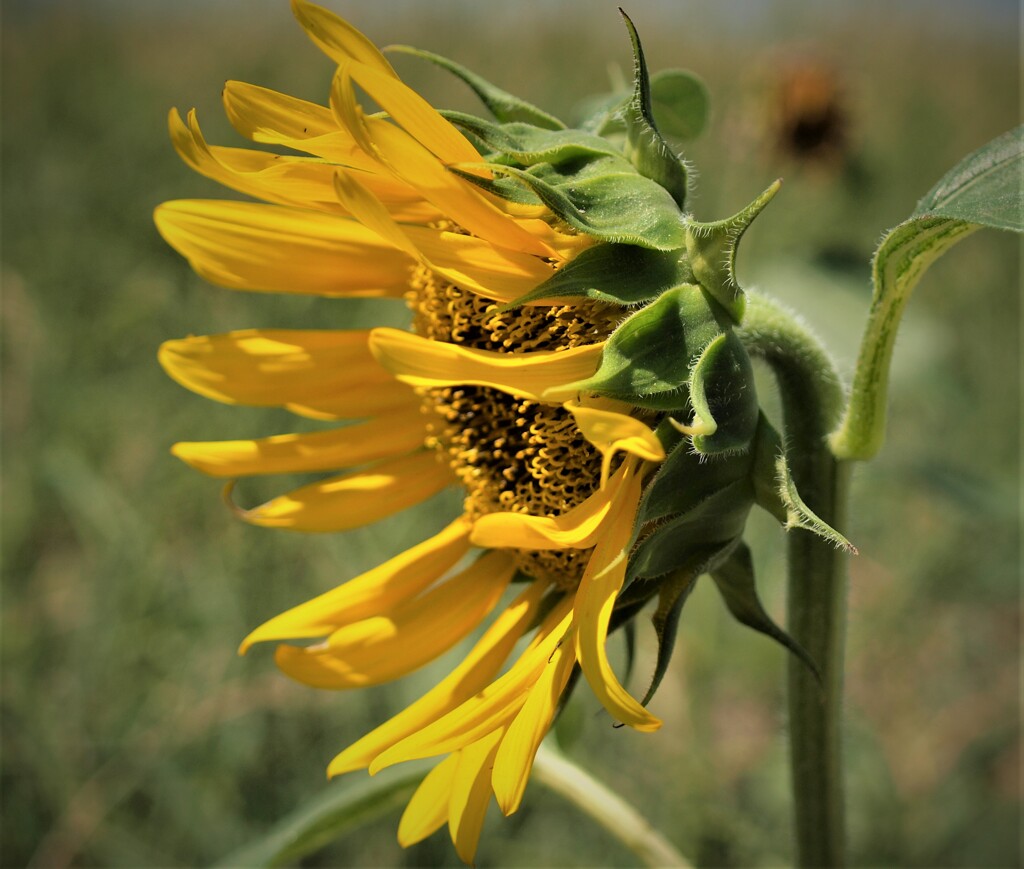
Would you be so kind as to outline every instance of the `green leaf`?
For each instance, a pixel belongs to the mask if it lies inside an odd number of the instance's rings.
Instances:
[[[874,293],[868,323],[863,337],[850,398],[843,421],[830,438],[831,449],[838,458],[864,460],[876,455],[884,439],[889,372],[899,324],[912,292],[929,266],[952,246],[983,226],[1024,232],[1024,193],[1021,176],[1024,169],[1024,127],[1018,127],[971,154],[953,169],[922,199],[912,217],[886,234],[873,261]]]
[[[709,98],[706,86],[700,78],[688,71],[677,69],[661,70],[652,76],[650,82],[650,95],[654,118],[660,131],[679,140],[687,141],[697,138],[706,126],[709,114]]]
[[[669,288],[688,282],[692,277],[685,260],[681,260],[677,251],[662,252],[627,244],[601,243],[584,250],[535,289],[498,310],[510,310],[527,303],[546,298],[582,297],[628,305],[633,305],[655,298]]]
[[[385,50],[409,54],[429,61],[454,74],[469,86],[498,120],[504,122],[521,121],[549,129],[564,129],[566,125],[553,116],[520,98],[491,84],[480,76],[455,62],[431,52],[404,45],[390,45]]]
[[[230,867],[274,867],[296,862],[303,857],[387,814],[404,806],[432,764],[428,761],[404,765],[395,771],[387,770],[373,777],[358,781],[346,779],[332,784],[301,807],[271,827],[263,837],[246,845],[216,864],[223,869]]]
[[[797,657],[807,668],[820,684],[821,678],[818,667],[806,650],[773,622],[760,601],[756,587],[753,561],[749,548],[741,542],[727,559],[711,571],[711,575],[726,605],[734,617],[742,624],[775,640]]]
[[[684,207],[688,186],[687,172],[683,163],[661,136],[655,123],[651,98],[651,85],[643,51],[636,29],[628,15],[620,8],[620,12],[628,29],[634,53],[634,92],[624,111],[627,138],[626,154],[640,173],[656,182],[668,191],[680,209]]]
[[[673,201],[665,190],[643,176],[616,170],[614,159],[606,157],[584,162],[576,172],[527,172],[513,167],[490,163],[485,166],[497,173],[513,176],[529,188],[557,215],[578,230],[603,240],[637,245],[657,250],[672,250],[681,248],[685,243],[685,233],[680,214]]]
[[[684,409],[688,403],[687,385],[693,360],[724,329],[718,319],[717,308],[697,285],[684,285],[664,292],[650,304],[629,317],[606,342],[600,366],[593,376],[575,385],[580,389],[631,402],[635,405],[657,409]]]
[[[1024,232],[1024,197],[1021,192],[1024,181],[1024,125],[1002,135],[971,154],[944,176],[940,181],[918,204],[912,218],[926,218],[937,216],[966,221],[994,228]]]
[[[693,436],[693,446],[704,455],[749,451],[760,416],[752,366],[749,356],[735,333],[729,330],[716,338],[704,349],[693,369],[690,381],[690,397],[694,412],[692,426],[701,431]]]

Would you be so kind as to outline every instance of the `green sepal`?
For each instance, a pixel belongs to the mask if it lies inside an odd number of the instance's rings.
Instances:
[[[756,430],[760,413],[755,387],[753,369],[749,356],[735,332],[729,330],[713,340],[705,347],[693,368],[689,384],[694,417],[690,425],[701,432],[693,436],[693,447],[703,455],[748,451]]]
[[[655,669],[647,690],[640,704],[646,706],[654,696],[669,666],[674,649],[680,616],[684,605],[696,583],[699,573],[692,570],[680,570],[665,579],[660,586],[658,592],[658,605],[651,617],[658,644],[658,649]]]
[[[691,451],[689,441],[682,441],[670,451],[658,470],[646,487],[638,509],[636,523],[641,526],[693,511],[704,501],[718,492],[750,477],[751,461],[749,456],[733,455],[705,458]]]
[[[644,54],[636,29],[628,15],[619,9],[629,32],[634,54],[634,92],[624,111],[626,134],[625,154],[640,173],[654,181],[668,191],[679,208],[684,208],[688,187],[687,171],[683,163],[661,136],[656,126],[651,103],[651,86]]]
[[[777,180],[751,203],[737,214],[725,220],[708,223],[687,221],[686,245],[694,274],[699,282],[728,310],[736,322],[741,321],[744,308],[743,294],[736,278],[736,257],[739,241],[750,224],[777,193],[781,185],[781,180]]]
[[[440,114],[484,145],[486,151],[495,162],[527,168],[545,162],[555,166],[583,158],[606,156],[622,159],[620,152],[608,141],[597,136],[575,130],[548,130],[521,123],[498,124],[469,114],[445,109]]]
[[[509,175],[516,178],[535,193],[552,212],[577,230],[606,241],[633,244],[652,249],[667,251],[684,247],[686,235],[679,211],[666,191],[653,182],[639,175],[619,169],[614,158],[605,157],[584,162],[576,172],[543,171],[527,172],[514,167],[488,163],[483,165],[496,173]],[[542,171],[546,167],[542,165],[534,168]]]
[[[753,560],[749,549],[742,541],[723,562],[709,572],[729,611],[740,623],[773,639],[798,658],[807,667],[820,686],[821,682],[820,672],[814,660],[804,648],[773,622],[760,601],[756,587]]]
[[[692,361],[723,329],[716,306],[699,286],[687,284],[666,291],[648,305],[630,316],[606,341],[599,369],[592,377],[574,384],[578,389],[628,401],[637,406],[655,409],[684,409],[689,401],[687,387]]]
[[[781,438],[772,426],[763,417],[756,434],[754,447],[755,459],[753,470],[755,497],[758,505],[775,517],[788,531],[797,528],[809,531],[852,554],[856,554],[857,550],[846,538],[814,513],[804,502],[791,475]]]
[[[406,45],[391,45],[384,50],[409,54],[429,61],[452,73],[469,86],[497,119],[504,122],[520,121],[549,129],[565,129],[565,124],[555,117],[522,99],[492,84],[473,72],[455,62],[434,53]]]
[[[447,166],[448,171],[492,194],[510,202],[519,204],[542,205],[541,199],[530,189],[524,186],[514,179],[506,176],[498,176],[491,178],[484,178],[462,168],[456,164]]]
[[[660,577],[697,561],[708,563],[714,555],[734,545],[741,537],[754,501],[749,481],[741,480],[708,496],[692,509],[657,526],[633,551],[627,570],[627,579]]]
[[[658,251],[627,244],[601,243],[584,250],[536,288],[518,299],[499,308],[500,312],[511,310],[527,303],[547,298],[583,297],[630,306],[655,298],[667,289],[692,280],[692,275],[684,258],[680,259],[678,251]]]

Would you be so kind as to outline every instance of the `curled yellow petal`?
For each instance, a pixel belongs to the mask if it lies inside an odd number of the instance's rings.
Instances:
[[[499,806],[505,815],[510,815],[519,808],[538,748],[551,726],[562,694],[576,661],[570,632],[553,653],[530,691],[525,704],[508,727],[495,756],[492,777],[493,790]]]
[[[169,127],[173,145],[185,162],[195,171],[239,192],[279,204],[308,207],[338,213],[342,210],[333,192],[333,166],[315,159],[276,155],[265,151],[209,146],[202,135],[194,110],[188,113],[187,126],[175,110],[169,114]]]
[[[494,677],[519,639],[532,623],[547,583],[542,582],[533,582],[511,603],[506,607],[455,669],[429,692],[339,754],[329,765],[328,775],[333,776],[369,766],[378,755],[407,736],[423,728],[483,690]]]
[[[332,95],[332,105],[340,122],[347,125],[357,141],[395,175],[416,188],[423,197],[465,230],[500,247],[544,257],[560,258],[556,250],[542,238],[508,215],[469,182],[450,172],[438,158],[398,126],[383,120],[364,117],[350,92],[345,90],[346,74],[340,69]]]
[[[572,620],[572,599],[567,597],[559,601],[545,619],[531,645],[505,674],[459,706],[432,723],[411,734],[378,756],[370,766],[371,774],[399,762],[447,753],[461,748],[508,724],[525,703],[530,689],[556,648],[563,640]]]
[[[307,210],[255,203],[206,200],[181,200],[164,203],[155,210],[155,224],[166,241],[187,259],[200,277],[229,288],[343,297],[402,296],[408,289],[413,260],[383,241],[377,234],[354,220]]]
[[[372,41],[346,21],[328,10],[303,0],[292,0],[293,13],[312,40],[326,55],[339,64],[352,60],[361,62],[386,75],[395,77],[394,70]]]
[[[627,563],[627,548],[632,536],[636,511],[640,496],[642,475],[635,473],[619,495],[608,518],[607,531],[595,548],[575,596],[574,611],[577,625],[576,654],[582,670],[594,693],[614,718],[641,731],[656,731],[662,723],[636,701],[619,682],[607,658],[606,645],[609,623],[616,598],[624,580]],[[636,461],[631,458],[626,462],[632,464]]]
[[[509,353],[480,350],[428,339],[396,329],[378,328],[370,333],[370,350],[381,364],[398,379],[414,387],[432,387],[458,385],[486,386],[520,397],[552,403],[563,400],[565,396],[556,395],[564,385],[590,376],[597,369],[604,344],[599,343],[558,351],[538,351],[519,353]]]
[[[202,442],[179,442],[172,447],[172,453],[192,467],[214,477],[231,478],[253,475],[308,472],[349,467],[409,453],[422,446],[425,432],[421,424],[421,415],[417,407],[401,408],[363,423],[329,431],[279,435],[260,439]]]
[[[551,275],[551,268],[537,257],[497,248],[479,238],[430,228],[400,225],[389,212],[386,206],[363,185],[355,173],[339,170],[335,180],[339,200],[350,213],[381,240],[429,268],[451,283],[498,301],[515,299]]]
[[[515,572],[514,560],[507,553],[492,552],[484,555],[468,568],[421,595],[403,602],[388,612],[338,628],[322,643],[312,647],[280,646],[275,657],[276,663],[288,676],[314,687],[333,689],[349,689],[391,681],[419,669],[449,649],[475,629],[498,601]]]
[[[480,159],[478,152],[462,134],[424,99],[393,75],[384,74],[364,64],[353,62],[349,67],[351,77],[376,102],[409,134],[444,163],[472,162]]]
[[[388,611],[403,601],[414,597],[432,584],[459,561],[470,549],[468,537],[471,524],[466,517],[460,517],[437,534],[373,569],[329,591],[271,619],[249,634],[241,644],[239,653],[244,654],[254,643],[274,640],[324,637],[340,627]]]
[[[665,458],[664,447],[649,426],[627,414],[609,408],[582,404],[577,401],[569,401],[563,405],[575,418],[577,426],[586,439],[600,450],[603,455],[601,485],[606,485],[612,459],[617,452],[624,451],[649,462],[662,462]]]
[[[380,462],[365,469],[304,486],[251,509],[237,509],[238,516],[253,525],[309,532],[324,532],[348,530],[370,524],[426,500],[454,482],[451,470],[439,461],[434,451],[425,451]]]
[[[450,801],[456,773],[459,765],[458,753],[449,756],[436,765],[427,775],[417,788],[406,807],[399,823],[397,838],[401,847],[408,847],[428,837],[448,821]]]
[[[592,547],[604,532],[615,496],[633,473],[633,466],[625,464],[615,474],[608,487],[599,489],[577,506],[558,516],[550,517],[508,512],[486,514],[477,519],[470,539],[475,545],[490,548],[512,547],[525,550],[584,549]]]
[[[458,767],[455,773],[449,805],[449,825],[452,841],[460,858],[469,866],[473,863],[491,794],[490,772],[503,730],[497,729],[465,747],[459,753]]]

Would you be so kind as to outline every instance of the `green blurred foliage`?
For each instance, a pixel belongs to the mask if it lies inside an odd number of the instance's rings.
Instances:
[[[156,3],[5,3],[3,29],[3,694],[3,865],[207,865],[257,836],[319,788],[332,755],[423,690],[447,662],[396,684],[341,697],[292,684],[276,673],[266,649],[237,659],[235,644],[260,621],[378,563],[439,528],[459,508],[456,492],[360,533],[306,537],[240,526],[220,504],[219,485],[176,464],[167,451],[174,440],[263,435],[296,428],[284,413],[219,406],[184,392],[161,374],[154,351],[164,338],[247,327],[401,324],[402,312],[377,305],[242,294],[205,286],[155,234],[149,212],[162,199],[226,195],[182,166],[166,141],[165,111],[196,104],[211,142],[237,144],[218,108],[219,83],[232,77],[324,102],[332,69],[292,23],[284,2]],[[917,293],[896,353],[889,440],[881,456],[858,473],[851,536],[862,552],[851,564],[847,745],[852,863],[867,866],[1015,866],[1018,842],[1019,268],[1016,240],[984,232],[965,242],[930,272]],[[682,6],[641,0],[630,5],[652,69],[686,66],[706,78],[712,98],[712,128],[686,152],[701,172],[694,208],[702,220],[729,216],[780,174],[787,184],[744,241],[739,277],[799,308],[849,372],[869,297],[868,261],[876,242],[959,157],[1017,123],[1015,9],[1011,3],[726,3]],[[678,654],[653,707],[667,722],[656,736],[613,729],[585,690],[572,702],[573,756],[633,802],[701,866],[773,866],[791,861],[781,650],[732,624],[710,587],[699,586],[683,615]],[[379,43],[408,42],[452,57],[559,115],[629,66],[628,42],[612,3],[567,2],[335,4]],[[487,824],[478,865],[632,865],[632,857],[557,799],[533,786],[519,815]],[[842,122],[836,147],[809,156],[785,122],[793,107],[780,98],[791,67],[827,69]],[[402,853],[388,817],[302,865],[449,865],[458,861],[442,835]],[[765,598],[782,617],[781,534],[759,519],[752,532]],[[475,110],[466,90],[429,66],[402,56],[397,67],[439,106]],[[643,630],[637,690],[653,665],[652,636]],[[246,485],[244,500],[273,491]]]

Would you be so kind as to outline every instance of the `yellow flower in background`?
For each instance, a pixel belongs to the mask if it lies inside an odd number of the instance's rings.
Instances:
[[[295,15],[316,44],[337,64],[327,107],[231,81],[222,95],[232,125],[247,138],[310,156],[207,145],[195,117],[170,113],[171,136],[181,157],[199,173],[263,202],[189,200],[163,203],[154,216],[161,234],[207,280],[235,289],[389,300],[410,310],[412,330],[251,330],[168,341],[159,356],[170,376],[197,393],[227,403],[279,407],[342,427],[248,440],[179,443],[172,449],[185,463],[230,483],[244,476],[311,472],[329,475],[237,514],[251,524],[317,533],[355,529],[421,503],[451,485],[464,490],[464,511],[440,532],[374,569],[265,622],[241,644],[281,640],[275,662],[290,677],[322,689],[349,689],[386,682],[413,672],[469,637],[479,638],[451,674],[417,701],[336,756],[330,775],[422,758],[442,758],[412,797],[398,829],[403,846],[419,841],[447,823],[460,857],[472,861],[492,794],[505,815],[518,809],[539,746],[579,672],[613,719],[646,732],[662,723],[645,708],[667,669],[680,612],[699,575],[710,575],[736,618],[807,657],[768,617],[756,596],[752,563],[741,537],[751,506],[845,544],[801,503],[788,472],[778,436],[760,413],[751,363],[737,329],[746,308],[733,270],[739,238],[779,187],[777,183],[730,220],[701,224],[684,211],[689,169],[657,130],[651,96],[688,107],[667,115],[679,136],[699,130],[700,83],[681,70],[649,75],[636,31],[626,18],[635,57],[633,93],[611,94],[577,130],[436,54],[397,46],[452,72],[474,89],[496,120],[435,110],[401,81],[383,55],[346,21],[303,0],[292,0]],[[653,600],[659,651],[652,684],[640,702],[623,687],[608,661],[606,638]],[[364,112],[357,87],[382,110]]]

